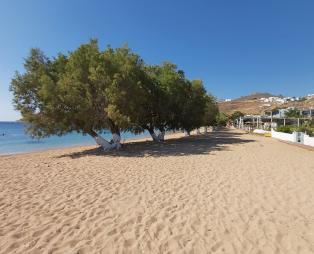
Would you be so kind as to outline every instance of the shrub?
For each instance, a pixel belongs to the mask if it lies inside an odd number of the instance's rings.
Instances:
[[[310,136],[313,137],[314,135],[314,127],[309,125],[302,125],[298,127],[289,125],[291,126],[286,125],[288,126],[278,126],[276,129],[276,131],[280,132],[289,133],[291,134],[292,133],[295,131],[297,132],[301,132],[305,133]]]
[[[309,126],[305,125],[303,125],[299,127],[296,129],[296,131],[301,132],[303,132],[312,137],[314,136],[314,127]]]
[[[276,131],[280,132],[289,133],[290,133],[290,134],[294,132],[296,128],[295,126],[291,126],[285,125],[287,126],[278,126],[276,129]]]

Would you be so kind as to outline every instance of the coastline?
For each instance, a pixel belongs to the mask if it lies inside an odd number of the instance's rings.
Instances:
[[[58,147],[59,146],[49,148],[45,148],[28,151],[17,152],[13,153],[5,153],[1,154],[0,152],[0,157],[9,156],[22,155],[27,154],[40,153],[48,151],[61,150],[65,149],[78,148],[78,147],[82,148],[86,147],[85,148],[97,146],[96,142],[95,145],[91,144],[75,144],[66,146]],[[121,144],[132,142],[136,140],[148,139],[151,137],[148,135],[143,136],[139,135],[139,137],[134,137],[126,138],[122,140],[124,142]],[[167,135],[171,135],[173,134],[169,134]]]
[[[44,148],[40,150],[37,150],[25,152],[21,152],[9,154],[0,154],[0,158],[3,157],[21,156],[25,155],[34,154],[41,154],[47,152],[64,152],[71,151],[74,149],[83,149],[81,150],[93,148],[97,148],[99,147],[96,143],[93,145],[83,145],[85,144],[79,145],[71,145],[64,147],[60,147]],[[144,136],[134,137],[132,137],[123,139],[121,142],[122,145],[137,142],[141,142],[146,141],[153,142],[151,136],[147,135]],[[175,138],[182,137],[185,135],[181,132],[178,132],[174,133],[167,133],[165,136],[165,140]]]

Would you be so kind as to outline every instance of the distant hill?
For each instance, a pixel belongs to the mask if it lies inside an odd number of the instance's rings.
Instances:
[[[221,112],[223,112],[227,114],[231,114],[236,111],[240,111],[246,114],[263,114],[264,111],[276,108],[280,108],[295,107],[300,109],[305,108],[314,108],[314,98],[306,99],[301,101],[297,101],[284,103],[272,102],[266,103],[259,100],[260,98],[277,97],[284,97],[280,96],[273,95],[269,93],[254,93],[247,96],[243,96],[239,98],[229,101],[223,101],[218,103],[219,108]]]

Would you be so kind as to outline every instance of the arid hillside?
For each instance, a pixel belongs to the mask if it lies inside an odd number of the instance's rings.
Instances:
[[[231,114],[236,111],[240,111],[246,114],[262,114],[266,110],[268,110],[276,108],[280,108],[295,107],[299,109],[314,107],[314,98],[298,101],[284,103],[272,102],[264,102],[259,99],[264,97],[259,94],[254,94],[249,96],[244,96],[234,100],[225,102],[219,102],[219,107],[220,111],[227,114]]]

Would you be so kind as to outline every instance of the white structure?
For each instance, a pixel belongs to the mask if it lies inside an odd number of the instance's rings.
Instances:
[[[225,99],[225,102],[230,102],[232,100],[230,99]]]
[[[258,134],[263,134],[270,133],[270,131],[268,131],[261,129],[255,129],[254,128],[253,133]]]
[[[262,102],[267,103],[278,103],[282,104],[286,103],[290,101],[299,101],[299,97],[286,97],[282,98],[278,97],[270,97],[266,98],[262,98],[258,99]]]
[[[260,101],[266,103],[270,103],[274,102],[279,103],[285,103],[285,99],[284,98],[276,97],[269,97],[267,98],[260,98]]]
[[[314,137],[310,137],[309,135],[305,134],[304,135],[304,145],[306,145],[314,147]]]
[[[273,129],[271,131],[271,136],[274,138],[281,140],[292,142],[297,142],[297,137],[296,132],[292,133],[292,134],[280,132],[278,132]]]
[[[113,133],[112,138],[113,143],[111,143],[106,140],[100,136],[95,136],[94,138],[97,144],[101,146],[103,146],[102,147],[104,151],[108,151],[114,149],[120,149],[121,147],[121,142],[120,144],[121,139],[119,135]]]
[[[280,132],[278,132],[272,129],[271,132],[271,136],[274,138],[281,140],[297,143],[303,144],[309,146],[314,147],[314,137],[310,137],[309,135],[303,133],[297,132],[293,132],[292,134]]]
[[[288,101],[293,101],[291,102],[295,101],[299,101],[299,97],[284,97],[283,99],[285,103],[290,102]]]

